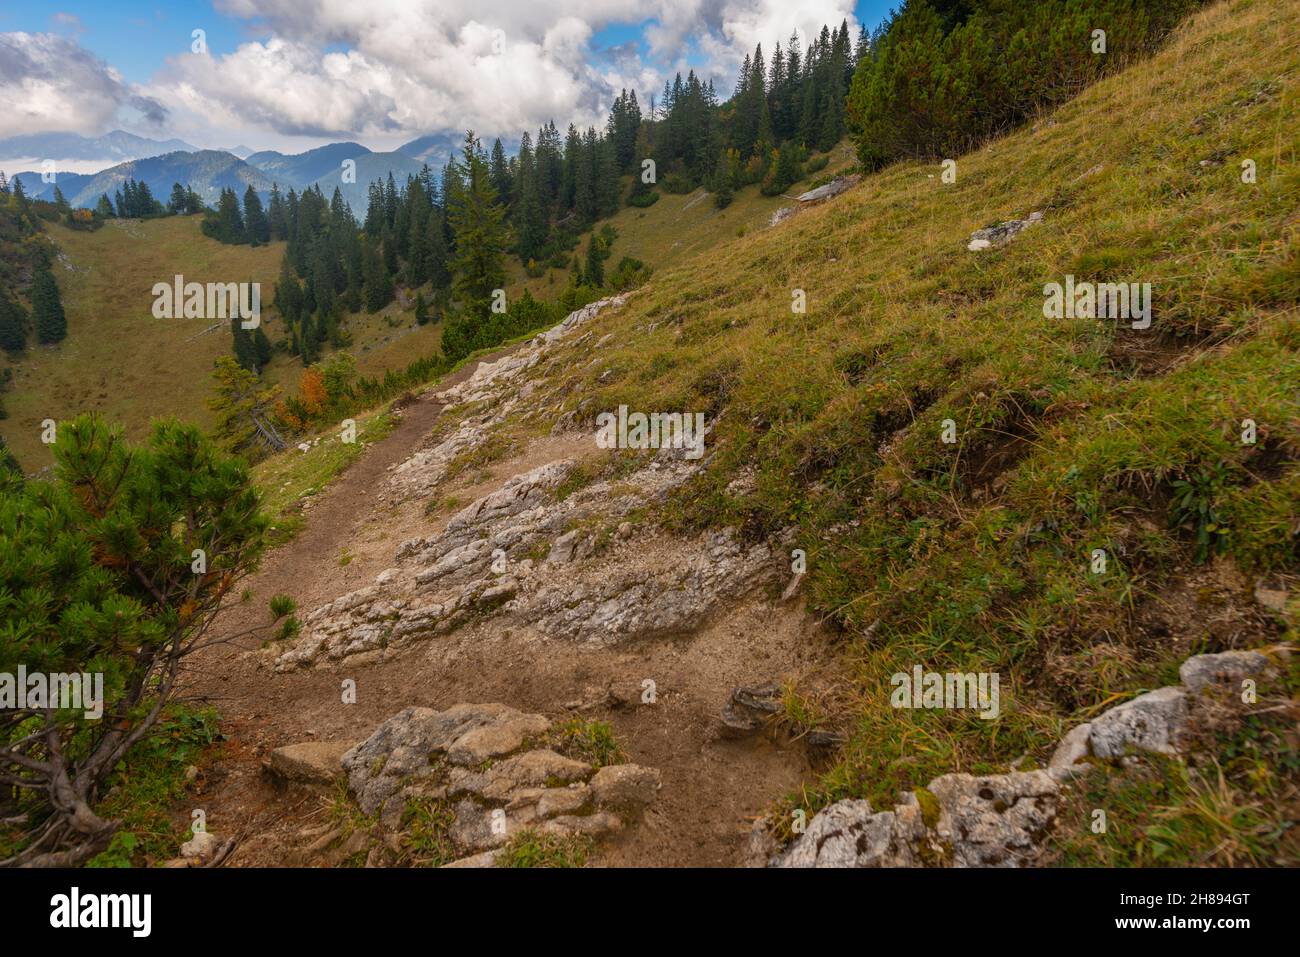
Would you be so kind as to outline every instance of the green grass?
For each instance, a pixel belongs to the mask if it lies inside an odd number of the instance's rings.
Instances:
[[[269,301],[284,245],[278,242],[264,247],[225,246],[200,235],[198,216],[141,221],[114,221],[93,232],[74,231],[53,223],[45,228],[75,269],[70,271],[59,261],[54,268],[68,320],[68,337],[55,347],[31,347],[15,362],[0,354],[0,364],[12,364],[16,378],[4,398],[9,417],[3,424],[3,436],[28,473],[52,463],[50,448],[39,443],[40,422],[48,417],[60,422],[86,411],[96,411],[125,426],[131,439],[145,438],[151,419],[174,416],[208,427],[214,421],[204,405],[211,391],[211,368],[216,357],[231,353],[231,334],[227,327],[200,335],[212,322],[195,319],[155,319],[152,314],[152,286],[182,273],[188,281],[261,281],[265,301]],[[278,334],[274,320],[269,320],[266,332],[274,339]]]
[[[439,867],[455,860],[458,856],[450,837],[450,831],[455,822],[454,812],[446,802],[427,798],[413,798],[407,803],[403,816],[403,845],[406,863],[415,866]]]
[[[1063,731],[1095,710],[1167,681],[1187,655],[1224,647],[1196,616],[1159,641],[1136,624],[1140,614],[1218,557],[1247,576],[1300,569],[1300,312],[1300,193],[1297,11],[1279,0],[1237,0],[1197,13],[1158,56],[1092,88],[1045,120],[959,159],[957,184],[942,184],[937,163],[907,162],[885,169],[836,200],[735,240],[716,233],[708,251],[667,265],[621,310],[593,321],[593,336],[616,333],[596,364],[570,371],[552,394],[585,400],[584,423],[608,408],[704,411],[714,423],[711,466],[668,505],[668,523],[684,531],[733,523],[760,537],[791,527],[808,556],[810,609],[845,633],[850,741],[840,762],[791,802],[812,811],[838,798],[864,796],[886,807],[898,794],[952,770],[1001,773],[1021,754],[1042,765]],[[1142,334],[1117,321],[1045,319],[1043,285],[1066,275],[1153,284],[1154,326]],[[936,671],[999,672],[1002,718],[983,722],[972,713],[891,709],[889,677],[919,664]],[[1036,210],[1046,217],[1004,249],[973,254],[964,248],[972,230]],[[1246,623],[1238,642],[1274,641],[1281,629]],[[755,468],[756,492],[732,495],[729,482]],[[1110,556],[1105,574],[1092,574],[1089,558],[1098,547]],[[1257,161],[1258,182],[1240,182],[1241,158]],[[1259,425],[1256,445],[1239,442],[1245,417]],[[795,288],[807,292],[807,313],[790,311]],[[958,427],[956,444],[939,441],[948,418]]]
[[[273,344],[287,335],[283,324],[270,306],[285,244],[279,242],[256,248],[221,244],[200,234],[197,217],[172,217],[154,220],[111,222],[95,232],[82,232],[49,223],[49,234],[74,268],[56,264],[55,271],[68,318],[68,337],[55,347],[32,347],[15,360],[0,352],[0,367],[13,366],[15,379],[3,399],[9,415],[0,431],[27,473],[51,464],[51,450],[40,442],[40,423],[48,417],[60,422],[84,411],[96,411],[125,426],[130,437],[143,439],[153,418],[176,417],[208,428],[215,422],[206,404],[212,393],[211,370],[216,358],[232,353],[231,334],[227,326],[203,333],[213,322],[195,319],[160,320],[152,317],[152,285],[180,273],[189,281],[257,281],[263,285],[263,328]],[[440,326],[417,326],[413,310],[394,302],[376,314],[358,313],[345,319],[360,375],[381,376],[439,349]],[[292,395],[303,369],[298,359],[278,350],[263,377]]]
[[[502,847],[494,866],[501,868],[579,868],[585,866],[592,847],[592,839],[581,835],[562,836],[542,833],[532,829],[525,829],[514,836]]]
[[[255,281],[262,282],[265,332],[274,344],[287,336],[286,328],[270,306],[284,248],[281,241],[260,247],[224,245],[201,235],[198,216],[109,223],[100,230],[85,233],[49,223],[49,234],[74,267],[54,269],[68,316],[69,336],[57,347],[33,347],[15,361],[0,353],[0,367],[13,366],[15,379],[3,399],[9,415],[0,432],[27,473],[52,464],[50,449],[39,441],[43,419],[66,420],[83,411],[97,411],[124,425],[133,438],[145,437],[151,419],[174,416],[209,428],[215,422],[208,409],[213,361],[233,348],[227,327],[200,335],[212,322],[192,319],[160,320],[151,317],[153,284],[179,273],[194,281]],[[739,191],[731,207],[719,212],[703,189],[687,195],[665,195],[648,211],[629,207],[595,227],[611,224],[619,231],[608,268],[629,255],[658,268],[708,250],[740,228],[757,229],[788,199],[761,196],[756,185]],[[439,349],[442,326],[415,322],[413,290],[407,307],[395,300],[374,314],[360,312],[344,317],[359,374],[381,377]],[[568,282],[568,270],[552,270],[530,279],[516,258],[507,261],[507,296],[513,300],[527,288],[537,297],[554,298]],[[278,351],[262,375],[289,395],[295,393],[303,367],[297,358]],[[854,160],[847,143],[832,150],[830,171],[843,169]],[[589,234],[584,234],[576,251],[581,255]]]
[[[550,734],[556,750],[572,758],[586,761],[598,768],[620,763],[627,759],[614,737],[610,722],[572,718],[553,726]]]
[[[1294,813],[1300,798],[1300,753],[1293,738],[1294,714],[1287,712],[1297,686],[1293,676],[1291,692],[1267,700],[1241,720],[1202,723],[1190,757],[1142,756],[1137,764],[1124,768],[1096,767],[1063,794],[1063,807],[1048,843],[1051,863],[1073,866],[1203,866],[1211,861],[1222,866],[1296,865],[1300,860],[1300,836],[1294,830]]]
[[[186,800],[189,790],[184,771],[191,765],[201,771],[219,757],[219,718],[214,710],[172,705],[152,733],[134,746],[112,776],[107,794],[96,810],[101,817],[122,821],[108,849],[89,861],[88,867],[149,866],[179,855],[179,846],[191,837]],[[176,820],[178,812],[186,818],[180,822]],[[197,797],[191,803],[202,804]]]
[[[720,244],[733,240],[742,229],[747,234],[763,228],[779,208],[793,204],[782,196],[762,196],[756,184],[736,191],[733,203],[720,211],[714,206],[713,195],[701,187],[686,194],[671,194],[660,189],[660,199],[647,209],[625,206],[613,216],[596,224],[597,232],[608,223],[618,232],[605,267],[608,273],[625,255],[641,260],[656,271],[701,256],[708,257]],[[571,269],[545,270],[538,278],[529,278],[516,257],[508,261],[509,296],[516,296],[526,288],[537,298],[554,298],[567,282]],[[846,140],[830,150],[827,167],[791,186],[786,192],[793,197],[811,187],[813,181],[825,179],[857,165],[852,146]],[[590,234],[584,233],[575,251],[580,258],[584,254]],[[628,177],[624,193],[632,183]]]

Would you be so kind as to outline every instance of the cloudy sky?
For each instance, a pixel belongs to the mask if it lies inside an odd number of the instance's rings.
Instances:
[[[559,125],[602,122],[613,95],[626,86],[645,98],[677,70],[691,68],[713,77],[722,96],[730,92],[739,61],[760,40],[766,46],[798,29],[804,38],[825,23],[875,26],[889,9],[885,0],[437,0],[194,0],[43,3],[39,1],[0,8],[0,137],[59,130],[94,136],[118,128],[153,138],[177,137],[201,147],[245,146],[296,151],[342,139],[357,139],[373,149],[391,149],[421,134],[475,129],[481,136],[510,138],[553,117]]]

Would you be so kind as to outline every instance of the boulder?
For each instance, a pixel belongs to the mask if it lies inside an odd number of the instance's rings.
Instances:
[[[1088,741],[1091,754],[1103,758],[1118,758],[1135,751],[1174,753],[1187,721],[1188,707],[1186,692],[1182,688],[1166,687],[1142,695],[1103,713],[1091,722]]]
[[[954,866],[987,867],[1014,867],[1032,863],[1038,852],[1038,841],[1055,819],[1059,801],[1059,784],[1046,770],[976,777],[968,774],[948,774],[932,780],[925,790],[937,801],[939,814],[932,828],[938,841],[948,849]]]
[[[974,231],[971,236],[967,248],[971,251],[980,251],[1004,246],[1010,242],[1021,232],[1042,220],[1044,214],[1040,211],[1035,211],[1022,220],[1014,219],[997,223],[995,225]]]
[[[906,811],[902,821],[894,811],[875,812],[869,801],[848,799],[836,802],[814,816],[805,830],[773,864],[778,868],[835,868],[912,866],[917,863],[910,842],[920,821]]]
[[[330,784],[343,777],[342,756],[357,745],[354,741],[314,741],[284,746],[273,750],[268,758],[267,769],[270,774],[285,781],[307,784]]]
[[[1179,670],[1180,679],[1187,690],[1194,692],[1217,686],[1230,686],[1239,691],[1242,679],[1260,677],[1272,670],[1269,658],[1257,651],[1229,651],[1223,653],[1198,655],[1184,661]]]
[[[206,831],[200,831],[192,834],[192,839],[181,845],[180,851],[182,858],[191,860],[210,861],[220,848],[222,844],[215,835]]]

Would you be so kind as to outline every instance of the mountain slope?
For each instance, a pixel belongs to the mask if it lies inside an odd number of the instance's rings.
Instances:
[[[506,359],[440,400],[465,404],[375,492],[376,516],[423,499],[432,514],[457,513],[397,552],[370,556],[377,585],[311,596],[329,604],[298,639],[269,653],[286,670],[342,658],[387,678],[420,667],[409,689],[489,684],[461,670],[455,655],[485,654],[521,676],[492,675],[493,698],[558,712],[574,691],[529,678],[571,642],[587,641],[592,661],[616,661],[618,642],[634,644],[637,676],[658,674],[675,656],[655,641],[667,634],[688,650],[728,618],[744,625],[711,650],[749,682],[775,685],[778,722],[841,744],[825,772],[810,776],[774,810],[775,839],[786,840],[794,811],[809,817],[841,798],[867,798],[879,809],[953,771],[981,775],[1045,766],[1065,732],[1148,689],[1180,685],[1179,666],[1193,654],[1294,644],[1300,559],[1300,205],[1297,10],[1281,0],[1238,0],[1198,12],[1156,57],[1098,85],[1042,121],[957,160],[957,182],[945,183],[938,163],[902,163],[869,177],[839,198],[662,270],[643,291],[585,321],[563,350]],[[1294,864],[1300,857],[1291,828],[1300,800],[1292,742],[1298,676],[1282,667],[1250,706],[1193,729],[1196,751],[1113,763],[1106,781],[1054,802],[1036,854],[1073,864]],[[618,410],[704,414],[709,430],[704,457],[693,465],[673,456],[593,449],[599,414]],[[752,598],[750,574],[782,578],[839,637],[834,669],[780,655],[733,659],[783,608],[778,584]],[[896,707],[896,676],[924,672],[999,676],[1001,697],[997,721],[960,709]],[[1056,318],[1049,307],[1051,283],[1150,283],[1152,317]],[[968,249],[974,231],[1041,212],[1003,247]],[[524,535],[508,581],[485,568],[490,547],[514,548]],[[712,728],[693,726],[684,752],[706,762]],[[1098,799],[1111,824],[1103,840],[1088,837]],[[664,759],[666,791],[692,778]],[[637,864],[671,858],[659,835]],[[806,552],[807,574],[789,580],[794,549]],[[732,807],[737,825],[753,792],[744,791]],[[438,586],[460,597],[425,605]]]
[[[354,159],[370,154],[370,150],[358,143],[347,142],[331,144],[299,154],[285,154],[274,151],[263,151],[251,154],[245,158],[248,163],[264,172],[270,179],[279,183],[283,192],[290,188],[299,189],[314,182],[322,177],[339,173],[344,160]]]
[[[1300,198],[1297,11],[1291,3],[1222,3],[1194,16],[1160,55],[1098,85],[1043,121],[957,161],[957,183],[944,184],[939,164],[903,163],[870,177],[838,199],[664,272],[617,317],[597,322],[592,335],[613,337],[590,367],[535,400],[558,398],[586,423],[601,409],[704,410],[713,423],[711,468],[664,515],[686,527],[736,524],[759,536],[790,528],[809,561],[804,590],[814,609],[840,624],[852,646],[853,691],[808,705],[853,734],[843,760],[816,789],[814,806],[849,795],[880,802],[947,771],[1003,768],[1025,753],[1042,762],[1065,724],[1113,697],[1168,683],[1188,652],[1269,643],[1286,631],[1282,620],[1250,596],[1300,571],[1300,280]],[[889,707],[892,674],[926,671],[1000,672],[1005,698],[1000,722]],[[1044,286],[1067,278],[1151,284],[1155,316],[1146,331],[1115,320],[1047,318]],[[1039,211],[1044,218],[1000,250],[968,251],[973,230]],[[798,289],[807,296],[807,313],[791,312]],[[1247,418],[1258,431],[1253,445],[1241,441]],[[1247,159],[1257,166],[1256,182],[1241,181]],[[1092,572],[1100,548],[1105,571]]]
[[[212,282],[261,281],[264,301],[270,299],[285,244],[279,242],[257,248],[220,244],[200,234],[200,216],[137,221],[112,220],[94,232],[75,231],[54,223],[46,228],[61,252],[53,268],[68,319],[68,337],[54,348],[33,348],[15,361],[4,355],[0,361],[13,369],[13,384],[4,397],[9,417],[0,424],[5,440],[27,473],[51,464],[51,450],[40,442],[40,422],[48,416],[63,421],[82,411],[100,412],[138,438],[146,435],[151,419],[172,416],[207,426],[213,421],[205,405],[210,393],[213,360],[232,351],[232,336],[226,325],[205,333],[211,322],[199,319],[157,319],[152,315],[153,285],[180,273],[189,281]],[[274,316],[263,314],[266,331],[273,339],[283,335]]]

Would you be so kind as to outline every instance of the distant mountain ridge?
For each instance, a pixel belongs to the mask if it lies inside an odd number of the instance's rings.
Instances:
[[[43,182],[41,171],[22,171],[15,175],[34,198],[52,199],[56,184],[71,205],[93,208],[103,193],[111,198],[127,179],[145,181],[157,199],[165,203],[174,183],[191,187],[209,204],[215,204],[223,188],[234,188],[241,196],[250,184],[265,198],[275,183],[284,192],[318,186],[328,199],[337,187],[358,218],[364,217],[370,183],[392,177],[400,185],[428,164],[437,174],[459,148],[461,137],[456,134],[432,134],[413,140],[392,152],[376,152],[355,141],[332,143],[294,155],[272,150],[253,151],[241,146],[226,150],[200,150],[178,140],[152,141],[118,131],[95,139],[69,134],[37,134],[0,140],[0,156],[5,155],[7,143],[14,156],[43,156],[92,149],[92,143],[122,152],[180,143],[178,147],[144,156],[135,156],[95,173],[58,173],[55,184]]]
[[[178,151],[119,164],[95,174],[58,173],[54,183],[45,183],[40,172],[24,172],[17,175],[25,190],[35,198],[52,199],[56,185],[73,207],[93,208],[102,194],[111,199],[128,179],[146,182],[157,200],[166,203],[174,183],[191,186],[208,205],[215,205],[223,188],[233,188],[241,197],[250,184],[260,193],[269,192],[272,184],[264,172],[229,153],[212,150]]]
[[[0,139],[0,159],[35,159],[59,161],[86,161],[103,160],[120,162],[150,157],[178,151],[195,152],[198,148],[180,139],[156,140],[138,136],[121,130],[115,130],[98,137],[88,137],[69,132],[56,132],[19,135]]]

